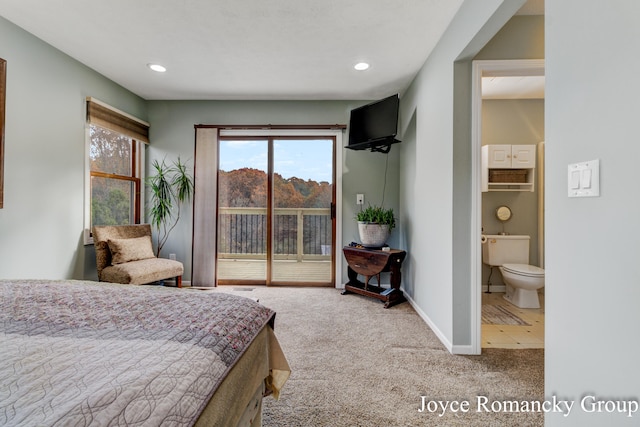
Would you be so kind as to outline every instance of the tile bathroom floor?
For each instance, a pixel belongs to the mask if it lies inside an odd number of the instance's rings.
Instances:
[[[539,293],[541,308],[537,309],[525,309],[517,307],[503,298],[504,293],[496,292],[490,294],[482,292],[482,304],[490,304],[503,306],[509,311],[531,325],[532,326],[506,325],[482,324],[482,348],[544,348],[544,293]]]

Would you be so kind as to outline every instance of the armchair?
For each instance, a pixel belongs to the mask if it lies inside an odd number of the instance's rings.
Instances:
[[[184,270],[182,263],[174,260],[159,258],[154,255],[151,239],[151,228],[149,224],[141,224],[137,225],[105,226],[93,226],[93,234],[96,257],[96,263],[99,281],[126,284],[146,284],[165,279],[175,278],[177,287],[182,287],[182,277]]]

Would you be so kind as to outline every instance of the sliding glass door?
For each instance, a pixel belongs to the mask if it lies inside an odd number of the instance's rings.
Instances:
[[[335,215],[334,160],[335,138],[243,138],[235,136],[219,138],[218,201],[217,284],[313,285],[328,286],[333,284],[334,277]]]
[[[274,139],[273,144],[273,255],[271,259],[271,278],[274,283],[285,284],[308,283],[330,284],[332,280],[332,270],[331,257],[333,245],[333,154],[334,142],[330,139]]]

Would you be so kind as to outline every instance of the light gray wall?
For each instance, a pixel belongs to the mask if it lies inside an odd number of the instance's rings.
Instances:
[[[546,0],[546,105],[545,109],[546,153],[546,323],[552,326],[545,332],[545,396],[559,395],[575,401],[575,407],[569,418],[557,413],[546,414],[546,426],[638,426],[640,417],[638,413],[631,417],[615,413],[588,413],[579,408],[581,398],[588,393],[607,399],[640,399],[640,346],[638,337],[640,290],[640,268],[638,244],[640,240],[640,202],[636,186],[640,145],[637,141],[640,92],[640,58],[630,46],[640,40],[640,3],[632,0],[612,0],[605,4],[596,0]],[[600,159],[600,198],[567,198],[567,167],[570,163]]]
[[[169,161],[179,156],[193,165],[194,151],[194,124],[230,125],[253,124],[280,124],[284,125],[307,124],[348,124],[350,110],[367,102],[361,101],[149,101],[149,119],[151,126],[151,145],[147,152],[147,161],[165,158]],[[382,190],[385,179],[384,172],[387,155],[365,151],[353,151],[338,147],[342,151],[343,161],[342,192],[343,235],[337,237],[337,245],[341,246],[353,241],[359,241],[355,219],[357,207],[355,203],[357,193],[365,193],[365,205],[382,203]],[[191,266],[192,211],[187,211],[171,234],[164,253],[176,253],[178,259],[185,264],[185,280],[190,280]],[[399,213],[399,186],[398,177],[399,145],[395,145],[388,155],[388,166],[384,204]],[[388,243],[396,248],[399,243],[399,231],[394,230]],[[343,275],[335,281],[346,283],[346,263],[341,255],[337,262],[343,263]],[[348,133],[344,132],[343,144],[347,143]]]
[[[4,174],[4,208],[0,210],[0,278],[15,279],[24,278],[69,279],[95,276],[95,256],[91,248],[86,252],[83,244],[85,149],[85,96],[93,96],[135,116],[146,119],[146,102],[0,17],[0,57],[7,59],[7,85]]]
[[[474,59],[479,60],[522,59],[541,59],[545,57],[544,28],[545,17],[541,15],[517,15],[512,17],[488,43],[477,54]]]
[[[482,104],[482,145],[493,144],[509,144],[514,145],[531,144],[536,145],[544,139],[544,99],[522,99],[520,100],[484,100]],[[504,230],[510,234],[522,234],[530,236],[529,261],[532,265],[540,265],[538,254],[538,194],[540,188],[536,181],[534,192],[482,192],[482,224],[485,234],[496,234],[503,231],[503,223],[498,220],[495,215],[495,210],[498,206],[505,205],[509,206],[513,213],[512,218],[504,224]],[[494,273],[491,277],[491,285],[503,285],[502,276],[494,268]],[[483,272],[482,283],[486,284],[489,277],[489,267],[483,265]],[[538,155],[536,172],[540,172],[539,164],[541,160]]]
[[[408,251],[408,258],[403,265],[404,286],[420,313],[447,347],[453,350],[454,345],[469,346],[471,333],[470,268],[470,216],[471,166],[470,162],[471,84],[471,60],[521,6],[523,1],[465,1],[433,52],[402,99],[403,127],[405,138],[401,148],[400,171],[403,241]]]

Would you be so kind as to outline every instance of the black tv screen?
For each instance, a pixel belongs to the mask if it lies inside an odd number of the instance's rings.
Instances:
[[[387,147],[391,144],[401,142],[395,139],[397,133],[399,102],[399,96],[396,94],[352,110],[350,115],[349,130],[349,138],[347,148],[359,150],[360,149],[370,149],[374,151],[385,151],[383,147]]]

